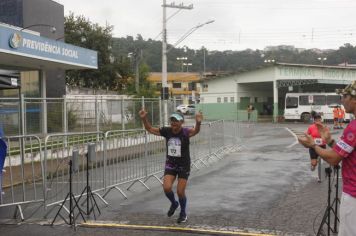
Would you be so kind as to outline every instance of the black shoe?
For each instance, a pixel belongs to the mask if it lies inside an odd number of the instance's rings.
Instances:
[[[170,217],[174,214],[175,210],[178,208],[179,204],[176,200],[175,205],[171,204],[169,211],[167,212],[167,216]]]
[[[179,218],[177,219],[177,223],[183,223],[187,221],[187,215],[185,214],[180,214]]]

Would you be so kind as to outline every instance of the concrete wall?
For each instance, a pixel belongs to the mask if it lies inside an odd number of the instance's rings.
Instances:
[[[51,32],[50,28],[46,26],[35,26],[28,29],[40,32],[41,36],[46,37],[53,39],[62,38],[61,40],[64,41],[64,6],[51,0],[23,0],[23,25],[24,27],[37,24],[46,24],[56,27],[56,33]],[[65,84],[65,70],[46,70],[46,77],[47,81],[46,86],[46,91],[47,97],[62,97],[66,93]]]
[[[22,15],[23,9],[23,7],[22,0],[1,0],[0,3],[0,22],[20,27],[22,27],[23,19]]]
[[[224,78],[216,79],[214,80],[205,82],[208,84],[208,91],[206,92],[202,92],[200,96],[201,99],[201,103],[218,103],[217,99],[219,98],[221,99],[221,103],[224,103],[224,97],[228,97],[228,102],[231,102],[230,98],[234,96],[234,102],[236,102],[236,81],[231,77],[228,77]]]

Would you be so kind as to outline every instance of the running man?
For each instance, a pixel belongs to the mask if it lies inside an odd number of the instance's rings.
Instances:
[[[201,113],[198,111],[195,117],[196,123],[194,128],[188,128],[182,127],[184,120],[184,116],[179,113],[173,113],[170,117],[170,127],[162,127],[160,128],[152,127],[147,118],[147,113],[143,107],[139,112],[139,114],[144,126],[147,131],[152,134],[165,137],[166,141],[166,159],[163,184],[164,193],[171,203],[171,205],[166,216],[171,217],[180,205],[180,214],[176,223],[182,223],[187,221],[186,206],[187,202],[187,198],[185,194],[185,190],[187,185],[187,181],[190,174],[190,156],[189,145],[190,143],[189,138],[199,133],[201,124],[203,117]],[[172,189],[173,184],[178,175],[177,193],[178,197],[178,201],[176,201],[174,193]]]
[[[325,149],[326,147],[326,142],[321,136],[319,132],[318,127],[323,126],[322,121],[321,115],[318,113],[317,113],[313,116],[314,122],[314,123],[309,126],[307,132],[308,136],[309,134],[313,139],[315,144]],[[318,163],[318,159],[319,155],[317,154],[313,148],[309,148],[309,151],[311,163],[311,171],[314,171]],[[321,182],[320,174],[320,169],[319,167],[318,174],[318,182]]]

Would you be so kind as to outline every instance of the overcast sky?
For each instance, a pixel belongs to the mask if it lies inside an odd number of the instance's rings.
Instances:
[[[299,48],[319,48],[323,49],[332,48],[336,49],[346,43],[355,44],[356,38],[356,0],[191,0],[171,1],[167,0],[167,4],[174,2],[178,4],[182,3],[187,6],[193,4],[193,10],[180,10],[177,14],[177,9],[167,8],[167,17],[176,14],[167,21],[167,29],[168,43],[174,44],[186,33],[194,27],[210,20],[215,20],[215,22],[204,26],[198,29],[176,47],[182,47],[186,45],[191,48],[198,49],[203,46],[210,50],[242,50],[247,48],[256,49],[262,49],[267,46],[282,45],[293,45]],[[162,31],[162,6],[163,0],[54,0],[64,5],[65,15],[72,11],[75,15],[84,15],[92,22],[103,26],[107,23],[114,26],[113,37],[135,36],[140,33],[144,39],[152,39],[161,40],[160,32]]]

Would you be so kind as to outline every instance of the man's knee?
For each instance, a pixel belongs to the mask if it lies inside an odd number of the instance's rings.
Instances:
[[[179,198],[181,198],[185,197],[185,189],[177,189],[177,194]]]

